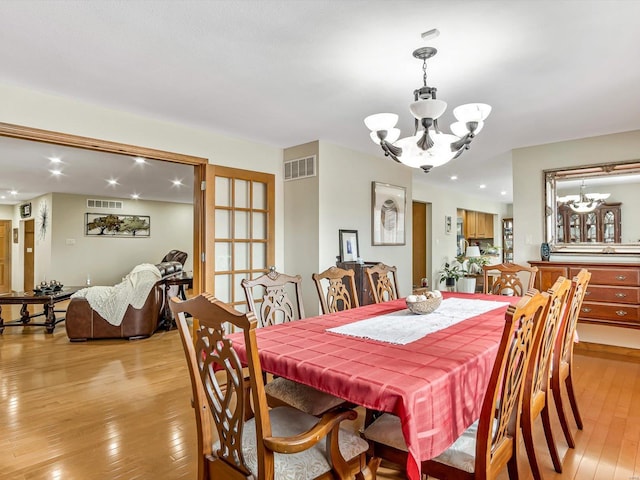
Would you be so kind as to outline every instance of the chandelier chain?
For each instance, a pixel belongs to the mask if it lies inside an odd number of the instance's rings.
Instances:
[[[423,68],[422,66],[423,72],[423,86],[426,87],[427,85],[427,63],[425,58],[423,61]]]

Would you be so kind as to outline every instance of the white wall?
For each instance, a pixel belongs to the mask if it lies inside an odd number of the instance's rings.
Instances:
[[[318,259],[315,253],[319,251],[319,176],[311,177],[289,181],[284,183],[284,195],[285,233],[284,242],[286,270],[278,264],[278,271],[293,275],[299,274],[303,277],[302,286],[303,302],[306,316],[310,316],[318,313],[318,296],[311,275],[318,272]],[[285,149],[284,156],[285,161],[316,155],[316,163],[319,156],[319,142],[315,141],[302,145]]]
[[[187,252],[189,256],[185,265],[185,270],[192,270],[193,249],[193,206],[189,204],[123,199],[123,208],[120,213],[124,215],[146,215],[150,217],[150,237],[118,238],[85,235],[85,215],[89,210],[86,206],[87,196],[64,194],[53,194],[53,210],[56,218],[52,231],[52,261],[48,277],[53,277],[68,285],[84,285],[89,274],[93,285],[114,285],[138,263],[158,263],[170,250],[175,249]],[[106,213],[102,210],[95,210],[89,213]]]
[[[282,166],[282,149],[248,140],[228,137],[200,128],[181,125],[86,103],[77,100],[50,95],[21,88],[0,84],[0,121],[20,125],[118,142],[207,158],[213,164],[264,172],[274,174],[276,178],[276,224],[275,231],[277,264],[283,264],[284,228]]]
[[[540,258],[540,245],[544,237],[544,195],[543,170],[602,163],[634,160],[640,158],[640,130],[542,145],[513,150],[513,178],[514,200],[513,208],[514,224],[514,262],[526,264],[528,260]],[[578,330],[581,339],[589,342],[610,344],[640,349],[640,331],[613,327],[579,325]],[[599,256],[590,256],[571,257],[569,259],[593,261],[615,261],[609,254],[605,257]],[[626,215],[622,222],[629,224],[640,221],[638,215]],[[619,259],[637,262],[637,259]]]

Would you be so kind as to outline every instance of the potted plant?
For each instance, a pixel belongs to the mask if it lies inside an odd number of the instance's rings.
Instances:
[[[451,291],[455,286],[457,280],[461,277],[463,273],[459,265],[455,264],[449,264],[447,261],[439,272],[440,275],[439,280],[441,282],[445,281],[445,286]]]
[[[472,257],[459,257],[458,260],[463,266],[461,270],[462,277],[457,284],[457,292],[474,293],[476,286],[476,276],[483,272],[482,267],[489,263],[489,257],[484,256]]]

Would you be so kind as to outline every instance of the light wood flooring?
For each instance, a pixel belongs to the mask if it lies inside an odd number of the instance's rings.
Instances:
[[[194,479],[196,474],[194,417],[190,404],[191,393],[188,374],[177,331],[159,332],[149,339],[129,342],[122,340],[69,343],[62,322],[52,335],[46,334],[43,327],[8,327],[0,337],[0,478],[13,480],[162,479]],[[541,425],[537,425],[537,449],[545,479],[640,480],[640,362],[634,358],[592,352],[576,355],[577,392],[586,429],[576,434],[577,448],[568,450],[558,425],[554,425],[560,453],[564,460],[564,474],[556,474],[552,469],[544,441]],[[403,474],[387,467],[381,469],[378,479],[401,479]],[[523,448],[520,455],[521,477],[526,480],[531,478]],[[3,317],[9,317],[11,308],[3,307]]]

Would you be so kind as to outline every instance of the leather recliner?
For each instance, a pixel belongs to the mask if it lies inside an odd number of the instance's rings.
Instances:
[[[131,305],[127,306],[121,325],[115,327],[92,309],[88,301],[84,298],[72,298],[67,308],[65,323],[66,332],[71,341],[85,341],[89,339],[123,338],[134,339],[146,338],[152,335],[158,327],[158,323],[163,312],[163,307],[165,299],[165,287],[164,283],[167,278],[182,272],[182,264],[178,261],[156,263],[162,277],[152,288],[142,308],[136,309]]]

